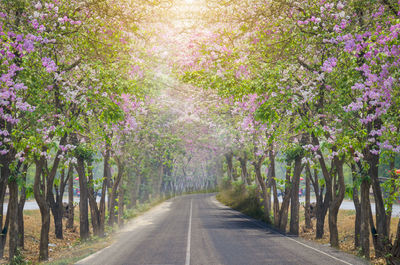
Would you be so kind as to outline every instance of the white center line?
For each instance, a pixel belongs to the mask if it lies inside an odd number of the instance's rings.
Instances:
[[[192,215],[192,200],[191,198],[190,205],[190,212],[189,219],[188,236],[187,241],[186,256],[186,260],[185,265],[190,265],[190,259],[191,239],[191,233]]]

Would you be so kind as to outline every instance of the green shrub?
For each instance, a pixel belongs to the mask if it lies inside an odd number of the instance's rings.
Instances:
[[[9,264],[12,265],[23,265],[32,264],[29,262],[25,261],[25,259],[23,255],[20,251],[21,250],[17,248],[15,255],[12,259],[11,259]]]
[[[261,203],[258,194],[256,185],[248,186],[247,187],[240,181],[232,183],[232,187],[229,189],[221,189],[220,193],[217,196],[218,200],[219,200],[230,207],[256,219],[263,219],[264,216]]]

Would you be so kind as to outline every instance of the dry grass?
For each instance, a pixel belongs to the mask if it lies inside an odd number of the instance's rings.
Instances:
[[[29,263],[38,263],[39,244],[40,238],[41,221],[40,210],[24,210],[25,242],[25,246],[21,253],[25,259]],[[63,233],[64,239],[56,239],[54,232],[54,224],[52,216],[51,217],[49,239],[49,255],[50,259],[54,259],[58,257],[60,252],[65,249],[70,249],[79,242],[79,227],[77,219],[74,224],[74,229],[64,229]],[[1,265],[2,264],[6,263],[6,259],[8,259],[8,239],[7,241],[5,251],[5,259],[0,260]],[[75,217],[79,216],[78,208],[77,210],[76,208]],[[63,219],[64,223],[66,222],[66,219]]]
[[[339,236],[340,248],[341,250],[355,255],[359,255],[359,250],[354,248],[354,243],[355,235],[354,237],[355,223],[355,210],[340,210],[338,217],[338,224]],[[313,230],[308,231],[305,229],[304,212],[303,208],[299,215],[301,216],[300,223],[300,236],[307,239],[316,241],[322,244],[329,244],[329,230],[328,219],[326,217],[324,230],[325,232],[323,239],[315,239],[315,231]],[[385,259],[376,259],[374,255],[374,251],[371,237],[370,237],[371,246],[370,250],[372,258],[371,262],[374,264],[386,264]],[[392,218],[391,227],[391,233],[393,239],[397,229],[399,218]],[[313,226],[315,229],[316,220],[312,220],[313,222]]]

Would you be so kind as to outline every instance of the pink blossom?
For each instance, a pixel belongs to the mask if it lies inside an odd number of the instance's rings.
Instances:
[[[337,58],[333,57],[331,57],[326,60],[321,68],[322,71],[329,73],[333,71],[333,68],[335,68],[337,64]]]
[[[379,154],[379,150],[370,150],[370,153],[374,155],[378,155]]]
[[[6,155],[9,151],[10,150],[0,150],[0,155]]]
[[[42,66],[45,67],[47,72],[50,73],[54,72],[58,70],[58,68],[56,64],[51,58],[45,57],[43,58],[42,59]]]

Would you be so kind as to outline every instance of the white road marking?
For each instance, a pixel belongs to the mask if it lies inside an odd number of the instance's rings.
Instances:
[[[307,245],[292,238],[288,237],[284,235],[282,235],[288,239],[293,241],[303,246],[311,249],[315,251],[325,255],[331,258],[341,262],[345,264],[352,265],[352,264],[341,259],[335,257],[327,253],[312,247]]]
[[[333,259],[341,262],[348,265],[354,265],[350,263],[341,259],[335,257],[325,252],[310,246],[285,235],[278,233],[279,235],[299,244],[303,246],[313,250],[329,257]],[[229,207],[224,205],[218,201],[217,201],[215,197],[213,197],[212,200],[218,207],[223,208],[227,208],[232,209]],[[251,219],[246,218],[242,216],[240,216],[240,217],[250,221],[256,225],[261,228],[266,229],[266,227],[261,225],[258,223]]]
[[[185,265],[190,265],[190,259],[191,253],[190,255],[191,245],[191,235],[192,217],[192,200],[191,198],[190,207],[189,223],[188,232],[187,244],[186,253],[186,258]]]

